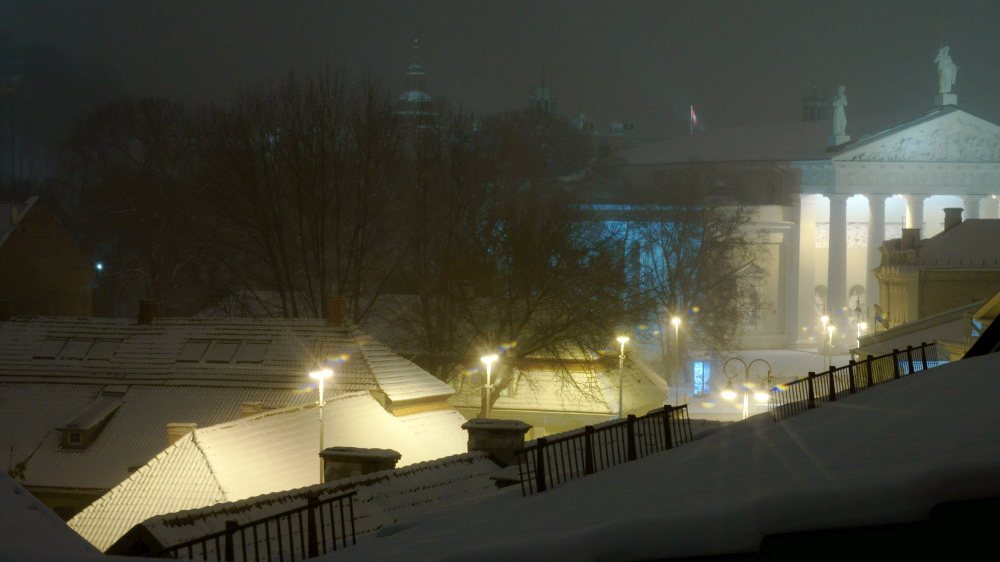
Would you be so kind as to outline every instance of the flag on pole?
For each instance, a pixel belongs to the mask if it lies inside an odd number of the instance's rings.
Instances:
[[[689,133],[693,135],[693,130],[698,127],[698,123],[696,114],[692,104],[690,107],[690,128]]]

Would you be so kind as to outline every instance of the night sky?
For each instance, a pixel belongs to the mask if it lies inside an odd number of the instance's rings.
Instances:
[[[612,120],[633,119],[640,134],[665,135],[686,132],[688,105],[694,105],[705,128],[718,128],[799,119],[801,97],[814,86],[830,96],[841,82],[848,87],[848,133],[857,136],[895,123],[929,108],[936,90],[935,51],[946,43],[960,69],[955,89],[962,109],[1000,123],[1000,2],[993,0],[876,0],[632,1],[312,0],[191,0],[4,0],[0,9],[0,46],[7,44],[6,60],[24,56],[25,48],[43,46],[63,56],[67,65],[117,94],[156,96],[195,102],[223,102],[242,88],[290,71],[311,72],[327,65],[357,73],[370,71],[396,92],[402,90],[412,39],[420,38],[429,92],[479,112],[524,107],[529,91],[543,76],[557,96],[559,112],[568,116],[582,110],[604,131]],[[14,67],[7,63],[0,70],[9,75]]]

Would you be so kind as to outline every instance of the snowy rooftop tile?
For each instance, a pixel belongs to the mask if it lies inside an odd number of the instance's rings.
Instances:
[[[70,525],[91,542],[103,550],[134,525],[152,516],[211,505],[221,501],[233,501],[272,492],[301,488],[319,482],[319,413],[314,403],[304,406],[276,410],[196,430],[183,437],[71,520]],[[430,446],[404,422],[385,411],[366,391],[329,398],[324,409],[324,446],[374,447],[397,450],[402,456],[400,466],[434,459],[444,450],[453,455],[465,450],[466,441],[453,432],[433,436]],[[441,416],[440,423],[448,423],[449,417]],[[443,441],[450,436],[450,444]]]

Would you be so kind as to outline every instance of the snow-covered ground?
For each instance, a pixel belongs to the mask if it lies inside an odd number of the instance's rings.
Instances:
[[[1000,497],[1000,427],[996,398],[1000,393],[1000,353],[949,364],[887,384],[777,424],[765,415],[724,427],[686,446],[580,480],[529,498],[510,493],[382,530],[381,538],[325,556],[325,560],[448,561],[648,560],[756,551],[765,535],[810,530],[842,528],[926,520],[934,506],[948,501]]]

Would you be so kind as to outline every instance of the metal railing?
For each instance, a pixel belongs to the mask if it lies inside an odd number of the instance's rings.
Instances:
[[[924,343],[917,347],[909,346],[904,350],[895,349],[890,353],[856,362],[852,359],[847,366],[832,368],[828,371],[818,374],[810,371],[807,377],[784,385],[779,385],[771,389],[770,410],[775,420],[779,421],[818,407],[823,403],[834,402],[842,397],[870,387],[892,381],[912,373],[930,368],[936,359],[936,346],[932,343]]]
[[[630,415],[625,419],[586,427],[546,438],[541,438],[516,452],[519,466],[522,492],[525,496],[544,491],[574,479],[684,444],[693,440],[687,405],[677,407],[667,406],[652,411],[641,417]]]
[[[242,525],[234,521],[227,521],[224,530],[182,543],[170,546],[145,556],[163,558],[179,558],[191,560],[244,562],[291,561],[317,557],[337,548],[356,544],[354,521],[353,499],[357,492],[353,491],[321,500],[315,495],[309,496],[307,504],[293,509]]]

